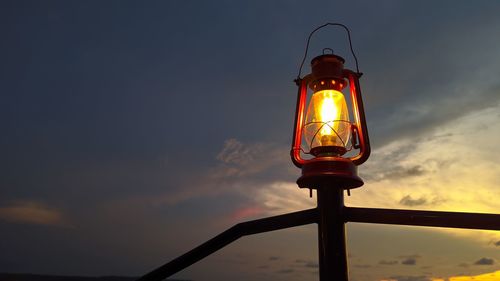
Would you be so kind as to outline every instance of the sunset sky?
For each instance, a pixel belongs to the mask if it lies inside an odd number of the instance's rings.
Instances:
[[[358,170],[366,184],[345,200],[348,206],[500,213],[500,4],[495,1],[347,1],[343,4],[328,1],[0,1],[0,265],[0,272],[98,276],[103,275],[139,276],[176,257],[239,222],[314,207],[316,198],[295,185],[301,171],[293,166],[289,156],[296,97],[295,79],[309,32],[325,22],[339,22],[349,26],[362,75],[361,82],[373,154]],[[500,281],[500,232],[348,223],[347,229],[351,281]],[[243,238],[173,277],[203,281],[230,280],[297,281],[318,280],[316,224]],[[345,58],[347,68],[355,69],[345,33],[342,29],[326,28],[314,36],[303,73],[309,72],[309,61],[327,46]]]

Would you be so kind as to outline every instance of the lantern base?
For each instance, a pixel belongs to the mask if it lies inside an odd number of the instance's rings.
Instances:
[[[301,188],[305,188],[316,189],[325,187],[326,188],[330,188],[351,189],[361,187],[364,183],[361,178],[357,174],[357,167],[351,160],[339,157],[318,157],[307,163],[302,166],[302,176],[297,181],[298,186]]]

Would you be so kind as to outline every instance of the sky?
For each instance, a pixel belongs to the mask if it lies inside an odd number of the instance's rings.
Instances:
[[[296,95],[295,79],[309,32],[325,22],[338,22],[349,26],[362,75],[361,84],[372,148],[371,158],[358,169],[366,184],[345,199],[348,206],[500,213],[500,152],[497,148],[500,136],[500,5],[494,1],[425,1],[411,2],[389,1],[173,1],[1,1],[0,6],[0,210],[0,272],[98,276],[103,275],[139,276],[187,251],[239,222],[315,207],[315,199],[294,183],[301,173],[289,159]],[[351,281],[435,281],[500,280],[500,232],[348,223],[347,232]],[[173,277],[196,280],[318,280],[317,245],[317,225],[301,227],[245,237]],[[327,27],[313,37],[307,62],[327,47],[346,59],[346,68],[355,69],[344,31]],[[303,73],[311,71],[306,64]]]

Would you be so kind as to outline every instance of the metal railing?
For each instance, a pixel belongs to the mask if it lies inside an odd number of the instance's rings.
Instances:
[[[343,205],[343,193],[334,204],[322,210],[322,206],[312,209],[240,223],[232,227],[190,251],[144,275],[138,281],[158,281],[167,278],[244,236],[315,223],[322,224],[326,212],[338,219],[339,230],[343,232],[343,225],[348,222],[405,225],[435,227],[457,228],[491,230],[500,230],[500,214],[490,214],[455,212],[384,209],[347,207]],[[345,250],[345,237],[341,233],[333,244],[337,247],[337,251]],[[337,271],[347,276],[347,270],[341,268]],[[330,212],[334,206],[341,207],[334,212]],[[326,228],[332,227],[326,222]],[[321,270],[319,279],[327,279],[321,277]],[[327,241],[328,237],[321,237]],[[340,277],[346,280],[348,277]]]

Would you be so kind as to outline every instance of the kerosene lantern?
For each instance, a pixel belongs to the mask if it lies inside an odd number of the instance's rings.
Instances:
[[[359,81],[362,74],[358,71],[354,71],[344,68],[345,60],[326,47],[322,54],[312,59],[311,64],[311,73],[301,78],[299,70],[299,76],[295,81],[299,87],[296,110],[293,142],[291,152],[292,161],[298,167],[302,169],[302,175],[297,181],[299,187],[313,189],[329,187],[349,190],[363,185],[363,181],[357,174],[357,166],[363,163],[368,159],[370,152],[370,147]],[[350,100],[349,107],[344,92],[348,92]]]

